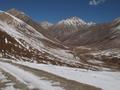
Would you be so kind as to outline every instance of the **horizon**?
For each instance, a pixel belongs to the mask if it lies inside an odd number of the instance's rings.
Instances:
[[[69,0],[57,0],[59,1],[54,0],[48,1],[50,0],[46,0],[36,1],[38,2],[31,0],[8,0],[1,0],[0,6],[0,10],[6,11],[11,9],[14,8],[23,12],[31,17],[36,21],[40,22],[47,21],[51,23],[56,23],[64,19],[66,19],[72,17],[78,17],[83,20],[87,22],[104,23],[112,21],[117,18],[120,17],[120,13],[119,10],[120,6],[119,5],[120,1],[110,0],[80,0],[82,1],[76,0],[77,1],[72,0],[68,1]]]

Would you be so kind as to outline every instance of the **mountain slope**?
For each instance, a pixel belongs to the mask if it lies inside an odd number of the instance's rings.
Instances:
[[[39,23],[34,20],[28,15],[27,15],[23,12],[13,8],[13,9],[8,10],[7,13],[8,13],[14,16],[23,21],[34,28],[36,30],[40,33],[41,33],[47,37],[53,39],[54,41],[58,41],[57,40],[49,36],[52,36],[50,35],[48,29],[47,31],[46,27],[43,27],[43,24]],[[48,28],[48,27],[47,26],[47,28]]]
[[[4,57],[8,57],[8,55],[11,59],[12,57],[17,58],[21,58],[27,60],[31,59],[31,58],[37,61],[37,62],[48,63],[56,64],[61,65],[63,64],[73,66],[71,65],[75,65],[75,63],[79,63],[80,62],[76,61],[71,53],[67,53],[70,51],[64,48],[67,48],[63,46],[58,43],[55,42],[49,39],[42,34],[36,31],[36,29],[35,29],[26,23],[19,19],[6,12],[2,12],[1,14],[0,12],[0,23],[1,39],[2,39],[1,44],[2,42],[0,49],[1,47],[1,52],[5,51],[4,52]],[[5,43],[6,39],[8,43]],[[12,46],[9,45],[13,44],[12,45]],[[10,37],[9,39],[7,38]],[[7,47],[8,46],[10,47]]]
[[[72,35],[72,37],[71,37],[65,41],[63,42],[66,44],[71,45],[69,44],[77,46],[82,46],[95,47],[103,49],[116,48],[120,48],[120,41],[119,43],[120,36],[119,38],[120,34],[120,29],[119,31],[120,27],[119,29],[120,25],[120,22],[114,22],[110,23],[104,24],[99,25],[101,24],[88,28],[89,29],[83,32],[85,33],[77,32]]]
[[[40,24],[31,19],[31,17],[27,16],[24,12],[16,10],[17,9],[11,9],[6,12],[9,13],[14,16],[18,18],[28,24],[34,28],[39,32],[41,30],[43,30],[43,28],[39,25]]]
[[[66,22],[69,26],[73,27],[71,23],[68,23],[69,19],[66,20],[68,21],[64,21],[60,22],[61,27],[59,28],[60,27],[56,25],[57,30],[56,28],[55,30],[53,29],[51,30],[52,32],[53,37],[60,41],[63,44],[71,48],[74,55],[79,57],[80,58],[82,63],[87,63],[89,65],[91,64],[96,66],[109,67],[109,68],[111,67],[119,70],[120,66],[120,59],[119,55],[120,55],[119,51],[120,45],[120,20],[118,17],[117,19],[109,23],[97,24],[93,24],[89,26],[90,25],[85,26],[87,24],[84,22],[80,22],[83,23],[79,25],[83,25],[84,27],[83,28],[79,27],[78,26],[79,30],[74,29],[72,28],[74,32],[71,32],[71,28],[67,28],[69,29],[65,31],[66,30],[62,29],[66,27],[63,27]]]
[[[77,17],[72,17],[64,20],[62,20],[52,26],[50,27],[52,28],[49,28],[53,37],[61,41],[63,41],[69,36],[75,32],[83,30],[96,24],[91,22],[89,23],[88,23]]]

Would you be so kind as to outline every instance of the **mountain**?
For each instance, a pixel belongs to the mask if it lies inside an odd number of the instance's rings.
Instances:
[[[91,26],[95,25],[96,24],[92,22],[88,22],[88,23],[77,17],[73,17],[63,20],[60,21],[51,27],[50,30],[52,33],[52,34],[54,37],[55,38],[60,39],[58,40],[62,41],[68,36],[75,32],[82,30]]]
[[[105,68],[109,68],[113,70],[120,70],[120,19],[118,18],[109,23],[98,24],[92,23],[88,23],[77,17],[73,17],[65,20],[59,21],[58,23],[54,24],[49,24],[48,22],[40,23],[39,23],[35,21],[29,16],[22,12],[15,9],[11,9],[6,12],[2,11],[1,13],[0,11],[0,57],[9,58],[11,58],[15,60],[22,60],[32,62],[51,64],[58,65],[63,65],[72,67],[76,67],[95,70],[100,70]]]
[[[39,24],[45,29],[49,29],[53,24],[46,21],[42,22]]]
[[[79,27],[90,26],[96,24],[92,22],[88,22],[88,23],[77,17],[72,17],[64,20],[59,21],[58,24],[63,24],[66,25],[66,29],[68,25],[68,29],[69,29],[69,27],[73,27],[73,28],[70,28],[70,29],[75,29]],[[77,27],[75,28],[75,27]]]
[[[102,61],[106,64],[102,64],[102,66],[110,65],[106,67],[112,67],[113,69],[114,65],[116,68],[120,68],[120,59],[119,55],[120,55],[119,51],[120,45],[120,18],[118,18],[112,21],[113,22],[98,24],[94,24],[94,23],[90,25],[91,24],[86,24],[85,22],[78,19],[76,20],[77,19],[72,19],[73,21],[75,20],[75,23],[77,20],[82,22],[78,25],[81,25],[77,28],[80,30],[73,29],[73,32],[71,32],[71,28],[70,28],[67,30],[63,29],[66,22],[69,26],[73,27],[70,20],[68,19],[64,21],[64,20],[59,22],[57,26],[55,23],[55,29],[53,29],[53,27],[49,30],[53,33],[52,34],[51,36],[55,38],[60,41],[61,41],[62,44],[66,46],[71,47],[75,55],[76,55],[81,59],[82,59],[84,63],[94,64],[95,65],[94,61],[93,62],[89,62],[89,60],[94,60]],[[59,24],[64,26],[59,27]],[[70,21],[70,23],[67,22]],[[101,65],[100,62],[99,64]]]
[[[119,28],[120,26],[120,22],[116,21],[114,21],[110,23],[100,24],[90,27],[82,32],[83,31],[76,32],[72,35],[73,36],[64,41],[65,44],[78,46],[83,46],[96,47],[102,49],[116,48],[120,48],[119,45],[120,47],[120,41],[119,43],[120,36],[119,38],[120,34]]]
[[[18,18],[26,23],[27,23],[37,30],[39,33],[41,29],[44,29],[38,24],[40,23],[35,22],[31,17],[26,15],[24,12],[20,11],[17,10],[13,8],[13,9],[8,10],[7,13],[8,13]]]
[[[37,31],[37,30],[27,23],[20,19],[7,12],[1,12],[0,15],[0,40],[1,38],[0,45],[0,52],[2,57],[9,58],[18,59],[22,60],[21,59],[33,62],[35,61],[41,63],[50,63],[54,64],[61,65],[75,66],[75,64],[79,63],[78,61],[74,62],[75,60],[75,59],[71,53],[68,52],[70,52],[65,46],[53,41],[46,37],[41,33]]]
[[[68,46],[69,47],[86,46],[92,48],[92,47],[101,49],[118,48],[119,48],[120,44],[119,43],[119,34],[120,18],[118,18],[114,20],[111,22],[99,24],[91,23],[93,22],[88,23],[77,17],[73,17],[65,20],[62,20],[52,26],[49,29],[50,32],[52,37],[57,39],[57,40],[61,41],[61,43]]]

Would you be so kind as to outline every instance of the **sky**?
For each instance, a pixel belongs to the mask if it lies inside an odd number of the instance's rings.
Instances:
[[[75,16],[80,18],[88,22],[92,21],[98,23],[108,22],[114,20],[116,18],[120,17],[120,0],[0,0],[0,10],[1,10],[5,11],[10,9],[15,8],[19,10],[24,12],[35,20],[40,22],[44,21],[48,21],[54,23],[55,23],[63,19],[70,18],[68,17],[73,17]]]

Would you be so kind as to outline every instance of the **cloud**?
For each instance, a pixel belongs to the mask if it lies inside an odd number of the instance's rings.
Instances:
[[[90,0],[89,3],[89,5],[95,5],[96,6],[102,4],[106,2],[106,0]]]

